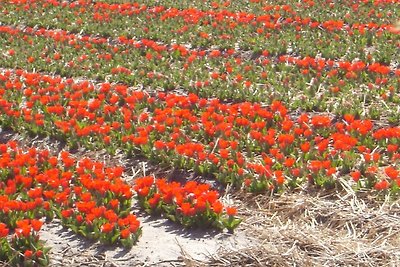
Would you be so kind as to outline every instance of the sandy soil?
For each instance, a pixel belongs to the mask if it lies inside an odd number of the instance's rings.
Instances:
[[[254,238],[246,237],[243,232],[236,233],[232,235],[227,233],[194,229],[183,229],[179,226],[164,219],[147,217],[140,216],[143,233],[137,244],[130,249],[126,249],[113,246],[105,246],[101,244],[91,242],[77,236],[67,229],[55,222],[45,225],[41,233],[42,239],[46,240],[46,244],[52,248],[50,254],[51,262],[51,266],[80,266],[84,265],[93,266],[163,266],[185,265],[185,259],[189,258],[196,262],[204,261],[216,254],[220,249],[231,250],[239,250],[254,246]]]
[[[252,195],[242,196],[244,200],[239,204],[239,214],[244,220],[233,235],[212,231],[185,229],[164,219],[150,217],[144,214],[138,214],[143,226],[143,235],[135,246],[129,250],[116,247],[104,246],[98,243],[92,243],[78,237],[55,222],[44,227],[42,236],[52,248],[50,256],[52,260],[51,266],[394,266],[400,266],[400,201],[387,198],[372,197],[368,194],[332,190],[328,192],[290,192],[280,196]]]

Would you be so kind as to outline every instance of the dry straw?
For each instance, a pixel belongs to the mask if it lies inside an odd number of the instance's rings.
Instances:
[[[390,200],[388,196],[383,199],[368,192],[354,192],[345,180],[341,180],[344,189],[327,192],[292,192],[276,197],[264,196],[246,197],[241,205],[240,214],[246,218],[238,231],[243,231],[246,235],[255,239],[255,245],[239,251],[222,249],[207,262],[192,261],[192,265],[223,266],[400,266],[400,260],[400,204],[400,200]]]

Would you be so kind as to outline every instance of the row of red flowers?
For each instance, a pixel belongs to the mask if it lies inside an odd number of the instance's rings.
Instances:
[[[87,1],[77,1],[70,3],[63,1],[32,1],[29,5],[24,1],[12,1],[11,5],[24,5],[25,9],[36,9],[39,7],[62,7],[65,9],[75,9],[79,8],[81,13],[84,13],[82,9],[86,9],[85,12],[95,12],[93,16],[93,20],[100,20],[100,17],[109,22],[113,19],[113,15],[117,14],[129,16],[136,16],[142,13],[149,15],[157,14],[162,21],[179,17],[184,19],[185,22],[194,24],[206,17],[211,18],[210,25],[214,22],[220,23],[235,22],[241,24],[252,24],[271,23],[275,24],[274,28],[293,22],[295,22],[294,26],[299,25],[310,25],[314,28],[321,27],[331,30],[336,29],[341,30],[345,25],[345,21],[341,20],[331,20],[323,22],[319,22],[313,17],[301,16],[299,11],[305,10],[300,7],[294,7],[290,5],[266,5],[260,10],[260,14],[240,11],[230,11],[227,9],[216,10],[215,8],[207,10],[192,8],[175,8],[170,6],[160,5],[156,5],[148,6],[137,2],[133,3],[114,3]],[[392,24],[380,24],[369,22],[371,23],[356,23],[348,28],[357,29],[363,28],[368,30],[375,29],[390,29]],[[348,20],[352,13],[348,13],[344,20]],[[393,2],[388,2],[386,8],[390,7]],[[331,9],[336,5],[332,2]],[[369,10],[371,15],[376,13]],[[356,5],[353,5],[353,9],[357,9]],[[383,19],[386,17],[381,15],[380,18]],[[283,21],[279,18],[285,18]],[[364,8],[361,4],[361,8]],[[305,11],[310,12],[310,10]]]
[[[216,99],[206,100],[192,94],[188,96],[160,93],[152,96],[120,84],[94,84],[87,81],[75,82],[71,79],[65,80],[55,77],[17,71],[15,75],[9,72],[2,76],[0,84],[8,86],[1,95],[0,108],[3,114],[0,118],[3,124],[33,133],[62,138],[72,146],[83,145],[90,149],[105,148],[111,153],[121,149],[128,154],[141,154],[152,160],[181,168],[192,169],[202,174],[213,174],[219,181],[240,186],[244,183],[252,192],[298,185],[307,180],[323,186],[337,183],[339,177],[348,176],[352,172],[360,171],[361,179],[355,179],[357,187],[375,187],[380,190],[379,182],[385,181],[385,187],[397,191],[399,180],[398,176],[400,127],[378,127],[370,120],[360,120],[350,114],[335,119],[326,115],[310,115],[305,113],[292,118],[284,105],[277,101],[266,107],[248,102],[225,104]],[[390,176],[378,175],[383,168],[393,169]]]
[[[304,110],[326,110],[340,114],[349,113],[375,119],[382,115],[387,116],[392,123],[398,121],[400,115],[394,111],[400,100],[399,92],[400,70],[376,62],[350,61],[338,61],[308,57],[302,58],[290,56],[270,57],[268,51],[264,51],[257,59],[246,63],[240,56],[230,56],[229,52],[223,53],[216,49],[207,54],[203,51],[198,52],[177,46],[168,47],[149,40],[137,42],[122,38],[119,45],[110,45],[105,38],[82,37],[60,31],[27,28],[22,31],[5,25],[0,30],[5,35],[0,40],[0,44],[4,42],[5,55],[4,66],[41,70],[48,72],[59,72],[66,76],[85,75],[92,78],[106,78],[115,81],[123,81],[130,84],[155,88],[161,88],[169,90],[182,87],[203,97],[217,97],[221,99],[247,100],[270,103],[275,99],[287,102],[290,109],[300,108]],[[365,95],[364,99],[350,97],[356,93]],[[49,51],[48,47],[53,45],[58,47],[56,52]],[[202,68],[207,63],[211,70]],[[94,68],[97,72],[87,72]],[[386,105],[380,105],[381,101],[385,101]],[[9,44],[13,49],[7,49]],[[66,64],[70,68],[63,68]],[[290,92],[287,88],[293,88]]]
[[[120,36],[112,41],[112,43],[123,44],[135,49],[148,49],[153,51],[152,56],[167,56],[162,52],[176,53],[178,50],[181,56],[188,59],[190,63],[199,58],[207,57],[221,59],[233,57],[238,54],[238,50],[233,48],[225,51],[217,50],[207,50],[191,49],[183,45],[175,44],[170,44],[166,45],[161,43],[146,39],[137,40],[135,39],[129,39],[123,36]],[[393,73],[399,76],[399,70],[377,62],[371,63],[367,63],[360,60],[351,61],[316,58],[308,56],[303,58],[286,55],[279,55],[279,61],[287,62],[291,64],[295,64],[303,68],[311,68],[322,71],[326,68],[330,70],[334,69],[359,72],[365,70],[380,74],[387,77],[389,73]],[[87,35],[83,36],[75,34],[62,30],[51,30],[44,28],[40,28],[36,29],[29,27],[23,29],[19,29],[12,26],[1,26],[0,33],[7,33],[13,35],[25,34],[35,36],[41,36],[55,40],[56,42],[67,43],[71,45],[83,45],[78,48],[92,48],[98,45],[108,45],[110,42],[107,38]],[[264,50],[261,55],[265,59],[270,59],[263,64],[265,65],[274,62],[268,50]],[[111,48],[115,54],[121,49],[117,46],[112,46]],[[23,35],[22,38],[26,39],[29,37]],[[112,53],[108,55],[112,59]],[[34,42],[31,40],[31,44]]]
[[[279,61],[297,65],[303,68],[312,68],[320,71],[326,68],[329,70],[338,69],[338,70],[359,72],[364,70],[379,74],[386,76],[391,73],[396,74],[396,77],[400,75],[400,69],[394,69],[388,65],[382,64],[377,62],[371,63],[367,63],[360,60],[353,61],[337,60],[311,57],[309,56],[303,58],[296,56],[284,55],[280,55],[278,59]],[[136,49],[148,49],[156,53],[151,56],[160,57],[158,56],[168,57],[162,52],[176,53],[178,50],[181,56],[188,59],[190,63],[199,58],[207,57],[221,59],[233,57],[238,54],[238,50],[233,48],[225,51],[217,50],[207,50],[191,49],[183,45],[175,44],[170,44],[166,45],[161,43],[146,39],[137,40],[135,39],[129,39],[123,36],[120,36],[112,41],[113,43],[129,45],[129,47]],[[110,42],[107,38],[95,36],[82,36],[62,30],[51,30],[44,28],[40,28],[36,29],[29,27],[23,29],[19,29],[12,26],[1,26],[0,33],[7,33],[13,35],[25,34],[35,36],[41,36],[55,40],[56,42],[67,43],[71,45],[83,45],[78,48],[92,48],[98,45],[108,45]],[[265,60],[264,65],[270,64],[274,61],[268,50],[264,50],[261,55]],[[110,47],[116,54],[120,49],[118,46]],[[27,36],[23,35],[22,38],[27,40]],[[9,52],[9,54],[15,54],[15,52]],[[112,52],[108,57],[112,58]],[[150,57],[147,53],[145,57]],[[34,42],[30,40],[31,45]]]
[[[98,34],[115,37],[124,36],[155,40],[170,43],[173,38],[179,43],[190,43],[196,47],[209,47],[216,45],[222,48],[233,49],[237,43],[242,49],[258,51],[263,48],[268,47],[275,54],[282,54],[290,49],[303,55],[315,56],[320,53],[326,58],[340,58],[345,56],[351,60],[357,58],[366,59],[366,53],[358,50],[359,46],[372,46],[381,48],[370,52],[379,56],[378,60],[390,64],[390,59],[388,53],[392,53],[396,47],[396,42],[390,40],[388,30],[395,34],[393,26],[389,23],[382,25],[373,22],[365,23],[358,23],[360,16],[356,20],[346,19],[353,12],[348,12],[344,15],[342,20],[323,19],[316,22],[308,12],[313,12],[299,8],[297,12],[306,14],[293,14],[292,9],[288,7],[266,10],[258,15],[244,12],[216,11],[203,11],[195,8],[181,9],[159,6],[148,7],[144,5],[133,4],[127,9],[122,5],[112,5],[105,3],[97,3],[80,5],[78,1],[65,6],[56,1],[51,4],[40,1],[36,4],[28,5],[24,8],[10,4],[4,4],[1,21],[6,24],[22,24],[32,26],[42,25],[46,27],[57,28],[77,32],[84,28],[86,34]],[[380,21],[388,16],[390,21],[390,4],[382,8],[388,13],[381,17]],[[130,23],[137,25],[134,29],[124,27]],[[371,15],[364,14],[366,21],[370,20]],[[119,27],[118,36],[113,29]],[[362,10],[356,10],[355,14],[360,14]],[[338,12],[342,12],[341,8],[336,7]],[[28,12],[31,16],[22,16]]]

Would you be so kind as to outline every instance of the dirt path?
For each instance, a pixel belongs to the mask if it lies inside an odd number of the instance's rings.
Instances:
[[[137,244],[130,249],[126,249],[113,246],[106,246],[88,241],[78,237],[69,230],[64,228],[56,222],[44,226],[41,236],[52,249],[50,255],[52,262],[51,266],[80,266],[84,265],[95,266],[161,266],[185,265],[185,259],[191,259],[194,261],[205,261],[217,253],[220,249],[231,250],[239,250],[251,247],[255,244],[251,237],[245,237],[242,231],[233,235],[214,231],[196,230],[189,230],[183,229],[179,226],[164,219],[147,217],[144,215],[140,217],[143,233]]]

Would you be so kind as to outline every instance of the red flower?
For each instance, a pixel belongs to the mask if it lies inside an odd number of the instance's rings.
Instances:
[[[280,185],[282,185],[284,183],[285,179],[283,173],[283,171],[279,170],[278,170],[274,172],[276,178],[276,182]]]
[[[359,171],[353,171],[355,172],[351,172],[350,174],[354,181],[357,182],[359,181],[357,180],[359,180],[361,176],[361,172]]]
[[[329,127],[331,123],[331,119],[329,117],[323,116],[314,116],[311,120],[311,124],[315,127]]]
[[[7,224],[1,223],[0,224],[0,238],[6,237],[8,235],[9,231],[9,230],[6,225]]]
[[[181,204],[180,208],[183,214],[183,215],[188,216],[193,216],[195,214],[195,210],[191,205],[190,203],[185,202]]]
[[[376,190],[380,190],[379,191],[388,189],[390,185],[388,181],[384,180],[381,181],[376,183],[374,187],[375,187]]]
[[[69,210],[63,210],[62,209],[61,214],[63,218],[68,218],[72,216],[73,212],[73,210],[71,209],[67,209]]]
[[[300,146],[300,147],[302,151],[303,152],[305,153],[309,151],[310,149],[310,143],[308,142],[304,142],[306,143],[302,143]]]
[[[387,147],[387,151],[390,153],[394,153],[398,151],[399,146],[394,144],[388,144]]]
[[[57,60],[61,59],[61,54],[59,53],[55,53],[53,57],[55,59],[53,60]]]
[[[336,171],[336,167],[331,167],[327,169],[326,172],[328,176],[330,176],[336,173],[337,169]]]
[[[221,202],[217,200],[217,201],[212,204],[212,208],[215,213],[217,214],[221,214],[223,210],[223,206]]]
[[[20,228],[17,228],[16,227],[15,232],[18,237],[23,236],[26,238],[28,238],[30,235],[31,230],[31,226],[29,225],[25,225]]]
[[[116,224],[112,223],[106,223],[102,225],[101,228],[101,232],[104,233],[110,233],[112,230],[113,232],[114,226]]]
[[[52,157],[48,159],[48,163],[52,166],[55,167],[57,165],[58,161],[59,160],[55,157]]]
[[[82,215],[78,214],[76,217],[76,220],[79,224],[83,222],[83,220],[84,220]]]
[[[43,222],[39,220],[33,219],[32,218],[31,223],[33,230],[37,232],[40,231],[41,228],[43,224]]]
[[[43,256],[43,251],[41,250],[37,250],[36,252],[36,256],[39,258]]]
[[[389,166],[385,168],[385,173],[390,179],[395,180],[399,177],[399,171],[394,168],[395,167]]]
[[[148,187],[152,186],[154,182],[154,178],[150,176],[145,176],[147,177],[142,177],[135,180],[135,183],[138,188]]]
[[[130,223],[129,230],[131,233],[136,233],[138,231],[140,224],[140,222],[136,220],[136,217],[134,221],[133,219]]]
[[[213,203],[218,200],[219,195],[217,191],[212,190],[208,192],[207,192],[205,197],[207,202],[212,203]]]
[[[122,231],[121,229],[120,236],[122,239],[125,239],[129,237],[131,233],[129,229],[123,229]]]
[[[31,258],[33,256],[33,252],[30,250],[26,250],[24,253],[24,257],[27,258]]]
[[[221,158],[226,159],[229,157],[229,151],[226,149],[220,149],[220,152],[219,150]]]
[[[35,58],[31,56],[27,58],[27,60],[29,63],[33,63],[35,60]]]
[[[50,204],[50,202],[46,201],[44,202],[43,203],[43,208],[47,211],[49,211],[51,207]]]
[[[293,166],[295,162],[295,159],[293,158],[287,158],[284,163],[285,166],[289,168]]]
[[[230,216],[235,216],[237,213],[237,209],[234,207],[227,207],[226,210],[227,215]]]
[[[94,220],[98,217],[94,214],[88,214],[86,217],[85,221],[88,225],[92,225]]]
[[[155,208],[158,204],[160,199],[160,194],[156,193],[155,195],[154,193],[154,196],[148,200],[148,202],[151,208]]]
[[[301,173],[301,169],[299,168],[295,168],[291,170],[291,174],[295,177],[300,177]]]
[[[111,207],[111,208],[116,209],[119,205],[119,200],[117,199],[112,199],[112,201],[111,199],[109,203]]]
[[[198,198],[195,206],[195,211],[196,213],[200,213],[204,211],[206,209],[207,205],[205,200],[201,198],[199,200]]]
[[[143,187],[145,188],[138,189],[137,192],[139,196],[144,197],[148,196],[149,192],[150,192],[150,188],[148,187]]]
[[[118,221],[118,215],[112,210],[108,210],[104,212],[104,216],[109,222],[114,223]]]

